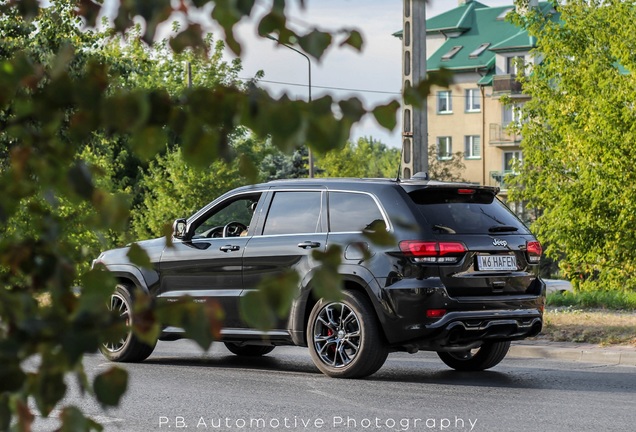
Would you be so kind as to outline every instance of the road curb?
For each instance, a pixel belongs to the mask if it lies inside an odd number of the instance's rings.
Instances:
[[[631,366],[636,366],[636,349],[622,347],[618,349],[598,347],[570,347],[543,345],[535,345],[513,344],[510,349],[509,355],[513,357],[539,358],[596,363]]]

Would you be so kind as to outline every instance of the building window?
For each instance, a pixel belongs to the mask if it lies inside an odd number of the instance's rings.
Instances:
[[[438,137],[437,141],[438,151],[438,160],[448,160],[452,158],[452,137]]]
[[[524,56],[512,56],[506,58],[506,73],[510,75],[517,75],[520,71],[523,75],[525,68],[525,61]]]
[[[503,127],[508,127],[508,125],[512,123],[517,126],[520,126],[522,121],[521,115],[522,109],[522,105],[513,104],[503,106],[503,115],[502,121]]]
[[[481,109],[481,98],[479,89],[466,89],[465,92],[465,112],[479,112]]]
[[[437,99],[437,112],[441,114],[452,113],[452,104],[451,91],[439,91]]]
[[[477,48],[469,54],[469,58],[473,59],[474,58],[478,58],[480,54],[482,54],[490,45],[490,43],[483,43]]]
[[[516,172],[516,168],[522,161],[522,152],[518,150],[519,151],[510,151],[504,152],[504,172],[507,173],[512,172]]]
[[[463,47],[461,46],[453,46],[448,52],[441,57],[442,62],[443,61],[447,61],[453,58]]]
[[[465,159],[480,159],[481,155],[481,140],[479,135],[471,135],[469,136],[465,136],[465,151],[464,155]]]

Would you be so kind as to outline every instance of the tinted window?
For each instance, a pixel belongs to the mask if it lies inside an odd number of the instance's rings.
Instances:
[[[321,192],[277,192],[274,196],[268,213],[264,228],[264,235],[288,234],[301,233],[314,233],[320,231],[321,202]]]
[[[372,223],[376,221],[383,221],[383,217],[374,200],[368,195],[364,194],[341,192],[329,192],[329,220],[331,232],[358,232],[369,228]]]
[[[445,234],[495,234],[499,235],[508,233],[513,234],[529,234],[528,230],[518,218],[490,192],[477,190],[472,194],[460,193],[458,189],[452,189],[436,190],[428,189],[415,191],[409,194],[424,216],[434,232]]]

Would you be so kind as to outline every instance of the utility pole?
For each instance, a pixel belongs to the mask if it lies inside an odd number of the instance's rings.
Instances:
[[[426,0],[403,0],[404,5],[403,20],[403,35],[402,39],[403,53],[403,89],[416,85],[426,77]],[[411,105],[403,104],[403,142],[401,168],[401,178],[407,179],[419,172],[428,173],[428,139],[427,116],[427,106],[425,102],[421,109],[415,108]]]

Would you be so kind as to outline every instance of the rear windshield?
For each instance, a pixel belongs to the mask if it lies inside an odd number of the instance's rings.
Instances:
[[[474,193],[468,193],[464,190],[454,189],[419,189],[408,194],[416,204],[433,231],[440,234],[493,234],[497,235],[514,234],[529,234],[528,228],[502,203],[489,191],[475,189]]]

